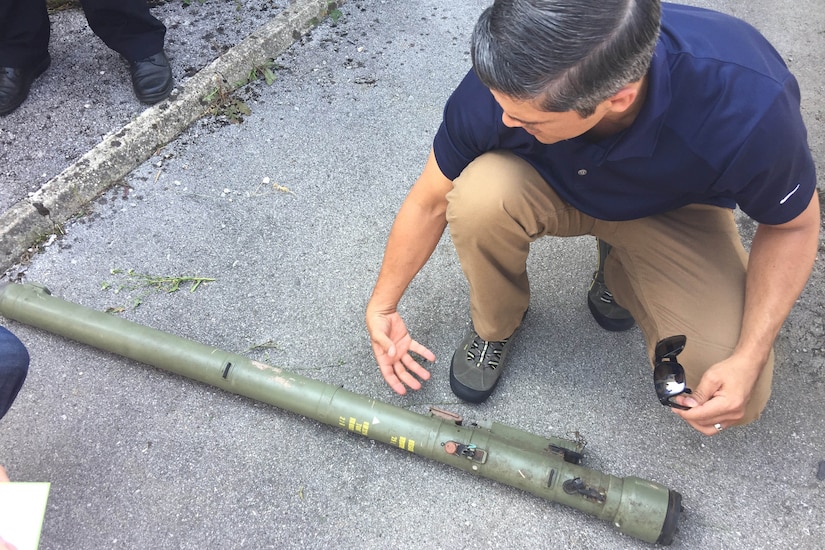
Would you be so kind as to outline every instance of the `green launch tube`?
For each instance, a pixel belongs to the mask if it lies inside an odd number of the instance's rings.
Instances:
[[[431,409],[431,415],[423,415],[398,407],[235,354],[179,337],[54,297],[44,287],[31,284],[6,284],[0,288],[0,315],[64,337],[257,400],[410,452],[526,491],[542,498],[572,507],[610,522],[621,532],[650,543],[670,544],[677,530],[681,508],[681,494],[659,484],[635,477],[618,478],[579,465],[584,445],[580,442],[557,438],[546,438],[494,422],[466,422],[453,413]]]

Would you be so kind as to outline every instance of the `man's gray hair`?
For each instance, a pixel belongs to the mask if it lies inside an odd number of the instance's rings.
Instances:
[[[482,82],[489,88],[518,100],[538,99],[543,110],[553,112],[577,111],[582,117],[591,115],[598,104],[608,99],[629,83],[640,80],[648,71],[659,34],[661,11],[660,0],[496,0],[493,6],[484,11],[474,29],[471,50],[474,70]]]

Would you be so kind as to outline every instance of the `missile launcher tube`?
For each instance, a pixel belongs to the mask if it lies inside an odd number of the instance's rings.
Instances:
[[[681,506],[681,495],[659,484],[634,477],[615,477],[578,465],[583,445],[574,441],[557,438],[546,438],[495,422],[464,422],[440,411],[427,416],[404,409],[232,353],[169,334],[53,297],[47,289],[37,285],[6,284],[0,288],[0,313],[8,318],[162,369],[356,433],[378,441],[526,491],[545,499],[572,507],[610,522],[621,532],[650,543],[670,544],[677,529]]]

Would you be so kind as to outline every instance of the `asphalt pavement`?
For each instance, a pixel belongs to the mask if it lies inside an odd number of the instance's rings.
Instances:
[[[684,510],[673,548],[820,548],[825,536],[825,482],[815,476],[825,453],[825,274],[821,254],[813,276],[779,337],[773,397],[759,422],[708,439],[657,403],[639,329],[617,334],[601,331],[586,309],[585,294],[596,256],[592,238],[545,239],[534,244],[530,260],[532,303],[503,379],[490,401],[476,407],[459,402],[448,389],[449,358],[469,325],[467,287],[447,235],[400,304],[412,334],[438,356],[424,390],[404,397],[394,395],[378,375],[362,319],[395,212],[424,163],[445,101],[469,67],[468,40],[474,21],[489,1],[367,0],[343,2],[206,1],[153,8],[169,28],[167,47],[179,84],[174,98],[148,110],[132,98],[125,66],[92,35],[77,11],[53,16],[52,68],[38,80],[23,108],[0,120],[0,257],[4,282],[40,282],[58,297],[264,362],[423,414],[433,405],[478,420],[491,419],[541,435],[587,439],[585,465],[614,475],[647,478],[682,493]],[[649,548],[597,518],[341,430],[4,319],[33,356],[29,377],[11,411],[0,422],[0,461],[16,481],[50,481],[52,485],[41,541],[42,549],[154,548]],[[687,1],[741,16],[766,33],[798,76],[821,188],[825,171],[824,109],[821,52],[825,50],[825,7],[815,0],[798,1]],[[172,293],[158,286],[163,279],[203,278]],[[754,225],[741,219],[746,240]]]

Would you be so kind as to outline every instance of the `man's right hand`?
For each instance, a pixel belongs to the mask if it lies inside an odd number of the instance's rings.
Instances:
[[[431,150],[426,165],[401,206],[390,231],[380,272],[366,311],[366,323],[374,353],[383,377],[393,391],[401,395],[406,394],[407,388],[417,390],[421,388],[421,380],[428,380],[431,374],[411,356],[410,351],[429,361],[436,361],[432,352],[411,338],[403,321],[395,309],[409,284],[427,261],[436,247],[447,225],[446,211],[448,206],[447,195],[452,188],[452,182],[443,175]]]
[[[397,312],[387,313],[379,313],[368,311],[366,317],[366,322],[370,337],[372,347],[382,375],[389,386],[397,393],[401,395],[406,394],[407,388],[418,390],[422,387],[419,379],[427,381],[430,377],[430,373],[415,360],[409,353],[414,352],[430,362],[435,362],[435,355],[428,349],[411,338],[403,320]]]

